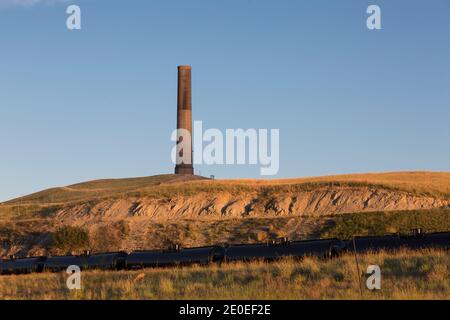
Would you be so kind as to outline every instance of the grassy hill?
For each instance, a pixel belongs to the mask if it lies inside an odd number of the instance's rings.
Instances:
[[[450,172],[439,172],[414,171],[410,172],[395,172],[373,173],[350,174],[315,177],[294,178],[288,179],[260,180],[245,179],[235,180],[222,180],[222,182],[232,185],[238,184],[271,185],[316,184],[324,183],[327,184],[340,183],[357,184],[357,183],[369,185],[380,186],[396,189],[417,194],[425,194],[440,197],[450,197]]]
[[[287,236],[291,239],[299,239],[323,237],[349,237],[353,235],[382,234],[392,232],[407,232],[414,228],[423,228],[428,231],[448,231],[450,227],[450,173],[428,172],[395,172],[287,179],[260,180],[250,179],[228,180],[211,180],[196,176],[162,175],[138,178],[97,180],[46,190],[0,204],[0,239],[5,245],[0,250],[0,255],[19,254],[43,254],[55,251],[64,253],[66,249],[55,246],[54,237],[63,226],[75,227],[78,232],[89,235],[89,248],[93,251],[107,251],[164,248],[175,242],[187,247],[223,243],[255,243],[276,237]]]
[[[145,177],[114,179],[104,179],[85,182],[62,187],[53,188],[45,190],[5,202],[4,205],[62,204],[73,202],[77,202],[90,201],[99,198],[120,196],[135,192],[139,192],[151,188],[156,188],[160,186],[186,182],[192,182],[206,179],[199,176],[186,176],[170,174],[164,175],[160,175]]]
[[[76,202],[83,202],[94,201],[99,199],[132,196],[152,196],[164,194],[191,194],[202,191],[221,192],[219,191],[237,192],[265,188],[276,189],[282,191],[290,188],[311,189],[322,186],[333,185],[364,185],[409,192],[414,194],[425,195],[442,198],[450,198],[450,172],[392,172],[388,173],[353,174],[316,177],[285,179],[259,179],[211,180],[197,176],[182,176],[169,174],[138,178],[96,180],[62,187],[49,189],[3,203],[3,206],[29,205],[64,204]]]

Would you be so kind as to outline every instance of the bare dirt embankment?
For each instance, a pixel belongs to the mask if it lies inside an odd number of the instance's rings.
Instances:
[[[325,187],[318,187],[313,190],[297,190],[291,191],[273,190],[269,194],[266,189],[244,191],[239,194],[225,190],[218,192],[201,192],[191,195],[175,195],[171,197],[131,197],[124,199],[109,199],[100,201],[96,203],[82,203],[60,209],[53,214],[59,220],[76,220],[78,224],[94,220],[115,219],[122,219],[136,217],[146,217],[153,220],[192,219],[214,219],[285,216],[309,216],[332,215],[343,213],[441,208],[450,205],[450,199],[443,199],[422,195],[416,195],[406,192],[384,189],[380,187],[354,186],[329,186]]]

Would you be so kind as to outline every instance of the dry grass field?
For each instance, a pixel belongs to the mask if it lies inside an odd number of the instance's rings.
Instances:
[[[365,271],[368,265],[378,264],[381,269],[381,291],[370,291],[365,288],[366,275],[360,276],[364,287],[362,296],[360,295],[358,274],[354,256],[350,254],[333,260],[321,260],[314,258],[306,258],[300,261],[287,259],[271,263],[260,262],[227,264],[166,269],[149,269],[134,271],[93,271],[82,273],[82,290],[69,291],[66,286],[66,274],[38,274],[19,276],[0,276],[0,299],[202,299],[362,299],[450,299],[450,253],[442,251],[424,251],[401,251],[394,253],[372,253],[358,256],[361,273]]]
[[[420,192],[450,195],[450,172],[437,172],[415,171],[413,172],[396,172],[374,173],[349,174],[313,177],[282,179],[263,180],[249,179],[227,180],[220,180],[221,183],[234,184],[278,185],[294,184],[313,183],[323,182],[328,183],[339,183],[357,182],[369,184],[380,185],[388,187],[396,188],[407,191],[422,193]]]

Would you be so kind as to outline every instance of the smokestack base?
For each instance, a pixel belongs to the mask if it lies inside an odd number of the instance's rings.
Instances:
[[[179,174],[192,175],[194,174],[194,170],[192,165],[182,164],[181,165],[177,165],[175,168],[175,174]]]

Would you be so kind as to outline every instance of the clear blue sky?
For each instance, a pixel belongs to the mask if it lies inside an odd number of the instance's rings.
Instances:
[[[175,126],[177,64],[193,65],[193,120],[202,120],[206,128],[280,128],[280,169],[278,177],[290,177],[373,171],[422,170],[448,171],[450,163],[450,4],[448,0],[416,1],[266,0],[160,0],[108,1],[104,0],[38,1],[33,5],[19,5],[30,0],[0,0],[0,201],[46,188],[99,178],[141,176],[172,172],[170,134]],[[215,174],[218,178],[259,177],[259,166],[197,167],[203,175]],[[80,5],[82,12],[82,31],[66,30],[66,6],[72,3]],[[378,4],[382,11],[382,31],[369,31],[366,27],[366,9],[369,4]]]

